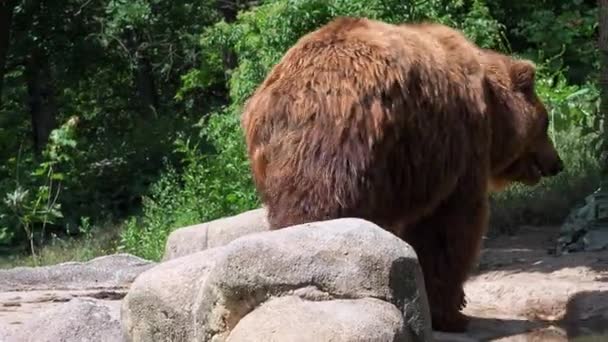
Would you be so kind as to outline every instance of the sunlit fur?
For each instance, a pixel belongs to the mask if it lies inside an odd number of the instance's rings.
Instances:
[[[337,18],[328,24],[304,36],[286,53],[245,105],[242,120],[255,186],[268,209],[270,226],[276,229],[307,222],[344,217],[360,217],[376,223],[410,243],[417,252],[424,274],[435,330],[464,331],[468,320],[459,310],[465,305],[463,285],[478,255],[488,216],[488,192],[496,185],[508,185],[511,181],[533,183],[526,168],[536,170],[539,163],[544,171],[560,169],[556,165],[561,162],[546,134],[546,111],[534,93],[534,64],[478,48],[457,31],[445,26],[428,23],[393,25],[361,18]]]

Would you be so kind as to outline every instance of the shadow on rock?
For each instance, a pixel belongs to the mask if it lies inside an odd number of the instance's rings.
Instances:
[[[418,262],[417,258],[408,258],[400,257],[392,262],[389,273],[389,287],[393,292],[393,298],[409,298],[408,302],[403,302],[395,303],[399,307],[403,307],[403,316],[407,326],[415,333],[415,336],[430,336],[432,332],[430,328],[431,317],[428,300],[425,288],[422,271]],[[403,272],[407,270],[410,272]]]
[[[584,336],[605,335],[605,340],[608,340],[608,291],[586,291],[574,295],[568,302],[566,309],[566,313],[562,320],[561,325],[566,331],[569,338],[574,338]]]
[[[476,273],[481,274],[497,270],[512,273],[526,272],[551,273],[560,271],[569,268],[585,267],[599,273],[608,271],[608,250],[596,251],[585,251],[559,255],[555,254],[556,243],[560,232],[559,227],[551,226],[521,226],[516,235],[510,236],[503,235],[491,238],[485,241],[481,255],[482,257]]]
[[[562,316],[552,320],[536,319],[534,311],[530,311],[528,319],[511,319],[471,317],[471,323],[467,332],[463,334],[450,334],[433,332],[437,342],[447,341],[458,342],[489,341],[553,341],[557,342],[576,341],[608,341],[608,291],[586,291],[572,296],[568,301]]]
[[[538,320],[490,318],[472,317],[468,332],[461,334],[454,334],[435,332],[434,335],[436,342],[467,342],[490,341],[540,341],[565,342],[566,341],[563,331],[556,326],[555,322],[550,322]]]

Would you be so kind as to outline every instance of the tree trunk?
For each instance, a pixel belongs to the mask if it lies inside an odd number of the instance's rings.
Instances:
[[[238,13],[239,6],[238,1],[218,1],[217,3],[217,7],[220,12],[221,12],[224,19],[227,23],[231,23],[231,22],[235,21]]]
[[[144,119],[154,117],[159,105],[159,100],[151,64],[149,60],[140,47],[140,42],[135,31],[130,29],[127,33],[127,46],[130,52],[134,57],[134,81],[142,112],[142,116]]]
[[[29,98],[28,101],[30,109],[32,130],[32,136],[35,152],[39,155],[46,145],[48,141],[51,131],[55,128],[57,108],[54,99],[54,89],[52,81],[51,70],[48,58],[42,51],[36,49],[29,57],[26,66],[25,74]]]
[[[146,117],[153,117],[158,109],[158,95],[157,93],[153,74],[151,64],[148,58],[136,54],[136,86],[143,108]]]
[[[0,109],[2,106],[2,97],[3,83],[5,71],[6,59],[7,58],[10,40],[10,35],[13,13],[15,5],[15,1],[5,0],[0,0]]]
[[[600,159],[602,170],[602,178],[605,185],[608,185],[608,104],[608,0],[599,0],[599,46],[601,67],[599,83],[600,89],[600,111],[602,126],[601,130],[602,140],[600,155]]]
[[[258,1],[248,0],[241,1],[237,0],[227,0],[223,1],[218,1],[217,4],[218,9],[222,15],[225,22],[230,23],[234,22],[236,20],[239,10],[244,10],[258,4]],[[222,58],[224,69],[229,70],[234,69],[237,65],[238,62],[236,54],[233,50],[226,48],[222,52],[223,55]]]

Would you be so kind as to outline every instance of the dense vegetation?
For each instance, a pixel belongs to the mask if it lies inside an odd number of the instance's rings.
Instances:
[[[550,108],[552,119],[551,133],[568,164],[567,172],[532,189],[518,187],[494,198],[494,225],[503,230],[523,222],[559,222],[572,204],[597,186],[599,176],[595,144],[599,134],[598,95],[597,2],[548,0],[525,2],[477,0],[268,0],[264,1],[160,0],[10,0],[0,2],[0,243],[10,253],[35,253],[41,246],[58,243],[75,234],[85,238],[87,248],[102,248],[94,241],[114,230],[117,239],[102,249],[122,249],[148,258],[159,259],[168,232],[178,227],[241,212],[259,205],[250,177],[239,122],[239,109],[275,62],[302,35],[340,15],[365,16],[391,22],[436,20],[461,29],[480,45],[534,59],[542,70],[539,91]],[[92,257],[93,251],[71,257]]]

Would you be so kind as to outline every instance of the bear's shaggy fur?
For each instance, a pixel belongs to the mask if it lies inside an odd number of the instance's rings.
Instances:
[[[341,17],[301,38],[272,70],[246,104],[242,120],[255,185],[268,210],[270,225],[275,229],[308,222],[345,217],[358,217],[372,221],[402,238],[416,250],[422,267],[431,308],[434,330],[463,331],[469,319],[459,311],[465,306],[463,285],[476,260],[487,222],[489,190],[502,188],[512,182],[535,184],[544,176],[554,175],[562,169],[562,163],[547,135],[548,114],[534,91],[535,69],[533,63],[477,47],[459,32],[443,25],[428,23],[394,25],[368,19]]]

